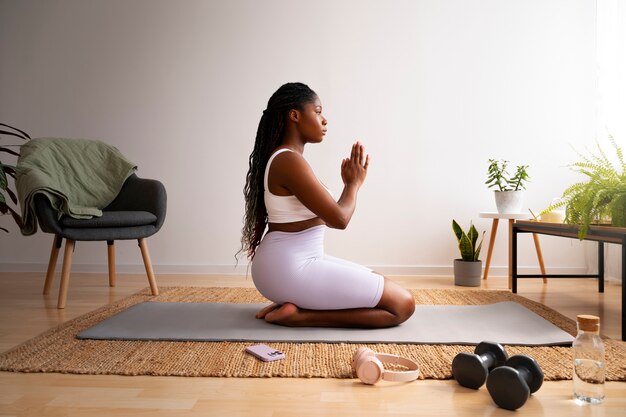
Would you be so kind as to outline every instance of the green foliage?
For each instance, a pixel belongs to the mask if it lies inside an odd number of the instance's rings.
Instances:
[[[608,222],[609,217],[613,226],[626,227],[626,166],[622,149],[618,146],[613,137],[608,137],[615,151],[617,159],[617,167],[610,161],[600,144],[596,141],[598,154],[583,155],[577,152],[581,160],[570,165],[570,169],[587,177],[587,181],[575,183],[566,189],[563,193],[561,201],[546,208],[541,215],[561,207],[566,206],[565,223],[580,225],[578,236],[581,240],[585,237],[590,225]]]
[[[462,261],[478,261],[479,255],[480,253],[485,232],[482,232],[482,236],[477,246],[477,243],[479,234],[475,227],[470,222],[470,227],[467,233],[463,231],[459,224],[453,219],[452,224],[452,228],[454,233],[457,238],[461,255]]]
[[[6,215],[10,214],[18,226],[21,228],[23,224],[22,218],[9,204],[8,198],[14,205],[18,206],[18,200],[16,195],[9,185],[8,176],[12,177],[15,181],[16,177],[15,166],[6,164],[0,158],[0,215]],[[0,123],[0,140],[6,139],[6,137],[16,137],[22,140],[26,141],[31,138],[27,133],[6,124]],[[10,155],[15,157],[19,157],[19,152],[11,148],[19,148],[21,145],[2,144],[0,141],[0,156]],[[6,228],[0,227],[1,230],[8,232]]]
[[[512,176],[508,173],[507,168],[509,161],[501,160],[489,159],[488,173],[488,178],[485,184],[487,184],[488,188],[497,187],[499,191],[517,191],[521,189],[525,189],[525,182],[529,182],[530,178],[527,172],[529,165],[517,165],[515,174]]]

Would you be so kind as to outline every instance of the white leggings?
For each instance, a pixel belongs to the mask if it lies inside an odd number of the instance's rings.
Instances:
[[[305,309],[320,310],[331,310],[361,308],[373,308],[379,303],[384,287],[384,277],[361,265],[324,254],[324,237],[326,225],[312,227],[300,232],[291,233],[285,232],[271,232],[266,234],[257,248],[251,267],[252,278],[256,287],[263,296],[278,304],[289,302]]]

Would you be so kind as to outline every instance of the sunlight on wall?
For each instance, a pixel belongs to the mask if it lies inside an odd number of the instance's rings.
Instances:
[[[526,204],[538,213],[576,179],[566,166],[577,156],[572,148],[593,142],[596,130],[595,3],[590,1],[552,0],[503,1],[499,0],[398,0],[390,3],[374,0],[322,0],[311,2],[239,0],[220,1],[116,0],[23,0],[0,2],[0,111],[3,121],[24,129],[34,136],[86,137],[108,141],[139,165],[139,176],[162,179],[168,191],[168,215],[163,229],[149,241],[156,272],[233,272],[239,242],[243,207],[242,187],[258,121],[270,95],[284,81],[305,81],[320,94],[330,124],[326,142],[307,148],[305,155],[322,181],[338,196],[341,191],[339,164],[357,138],[364,142],[373,159],[349,230],[327,234],[328,253],[371,266],[383,272],[449,274],[458,251],[450,226],[451,218],[487,231],[491,224],[477,213],[495,209],[492,192],[484,184],[488,158],[503,158],[529,165],[532,179],[526,194]],[[45,269],[52,238],[42,233],[25,239],[10,225],[11,235],[0,235],[0,266]],[[542,238],[545,261],[554,268],[586,268],[582,244]],[[73,269],[106,269],[106,252],[99,244],[79,244]],[[117,258],[120,270],[142,267],[134,242],[121,242]],[[506,232],[500,230],[494,253],[492,273],[507,272]],[[519,265],[537,268],[532,242],[522,239]]]

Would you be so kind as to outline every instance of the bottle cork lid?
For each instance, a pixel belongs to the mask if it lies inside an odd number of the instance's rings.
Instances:
[[[577,315],[577,321],[580,329],[584,331],[598,331],[599,327],[600,320],[598,316],[588,315]]]

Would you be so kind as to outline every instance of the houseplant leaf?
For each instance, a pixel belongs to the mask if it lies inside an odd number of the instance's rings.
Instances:
[[[461,253],[461,256],[462,260],[467,261],[473,261],[473,248],[470,240],[467,235],[464,232],[459,242],[459,249]]]
[[[588,181],[576,183],[566,189],[563,193],[562,199],[566,208],[565,223],[580,225],[578,235],[581,240],[585,237],[590,225],[603,221],[607,218],[614,218],[611,224],[618,225],[626,223],[622,196],[626,194],[626,166],[622,149],[618,146],[613,137],[609,136],[609,140],[615,151],[618,162],[617,167],[613,164],[599,142],[596,141],[597,151],[587,156],[577,152],[581,160],[569,165],[570,169],[586,177]]]
[[[479,259],[480,252],[482,247],[482,244],[484,240],[485,231],[484,230],[480,241],[474,252],[474,261],[478,261]]]
[[[5,167],[0,161],[0,189],[3,190],[7,190],[8,186],[8,183],[7,178],[5,172]]]
[[[17,212],[7,204],[6,194],[9,198],[15,205],[18,205],[18,200],[15,192],[10,189],[7,176],[11,176],[15,181],[16,173],[14,166],[4,164],[0,161],[0,214],[10,214],[20,229],[23,225],[23,220]],[[5,139],[5,135],[7,136],[19,138],[25,141],[29,140],[30,136],[25,132],[12,126],[0,122],[0,139]],[[20,156],[19,150],[22,145],[4,145],[0,144],[0,156],[7,154],[16,157]],[[8,233],[8,229],[0,227],[0,229]],[[14,147],[16,150],[10,149]]]
[[[470,240],[472,245],[472,249],[474,249],[476,245],[477,237],[478,239],[478,233],[476,229],[473,224],[470,223],[470,228],[468,232],[468,237]]]
[[[455,235],[460,242],[461,237],[463,234],[462,228],[460,226],[454,219],[452,222],[452,227]]]
[[[9,134],[15,136],[20,137],[25,140],[27,140],[31,139],[30,135],[24,131],[4,123],[0,123],[0,126],[7,127],[20,133],[22,134],[20,135],[19,135],[13,132],[2,130],[0,130],[0,133]]]

